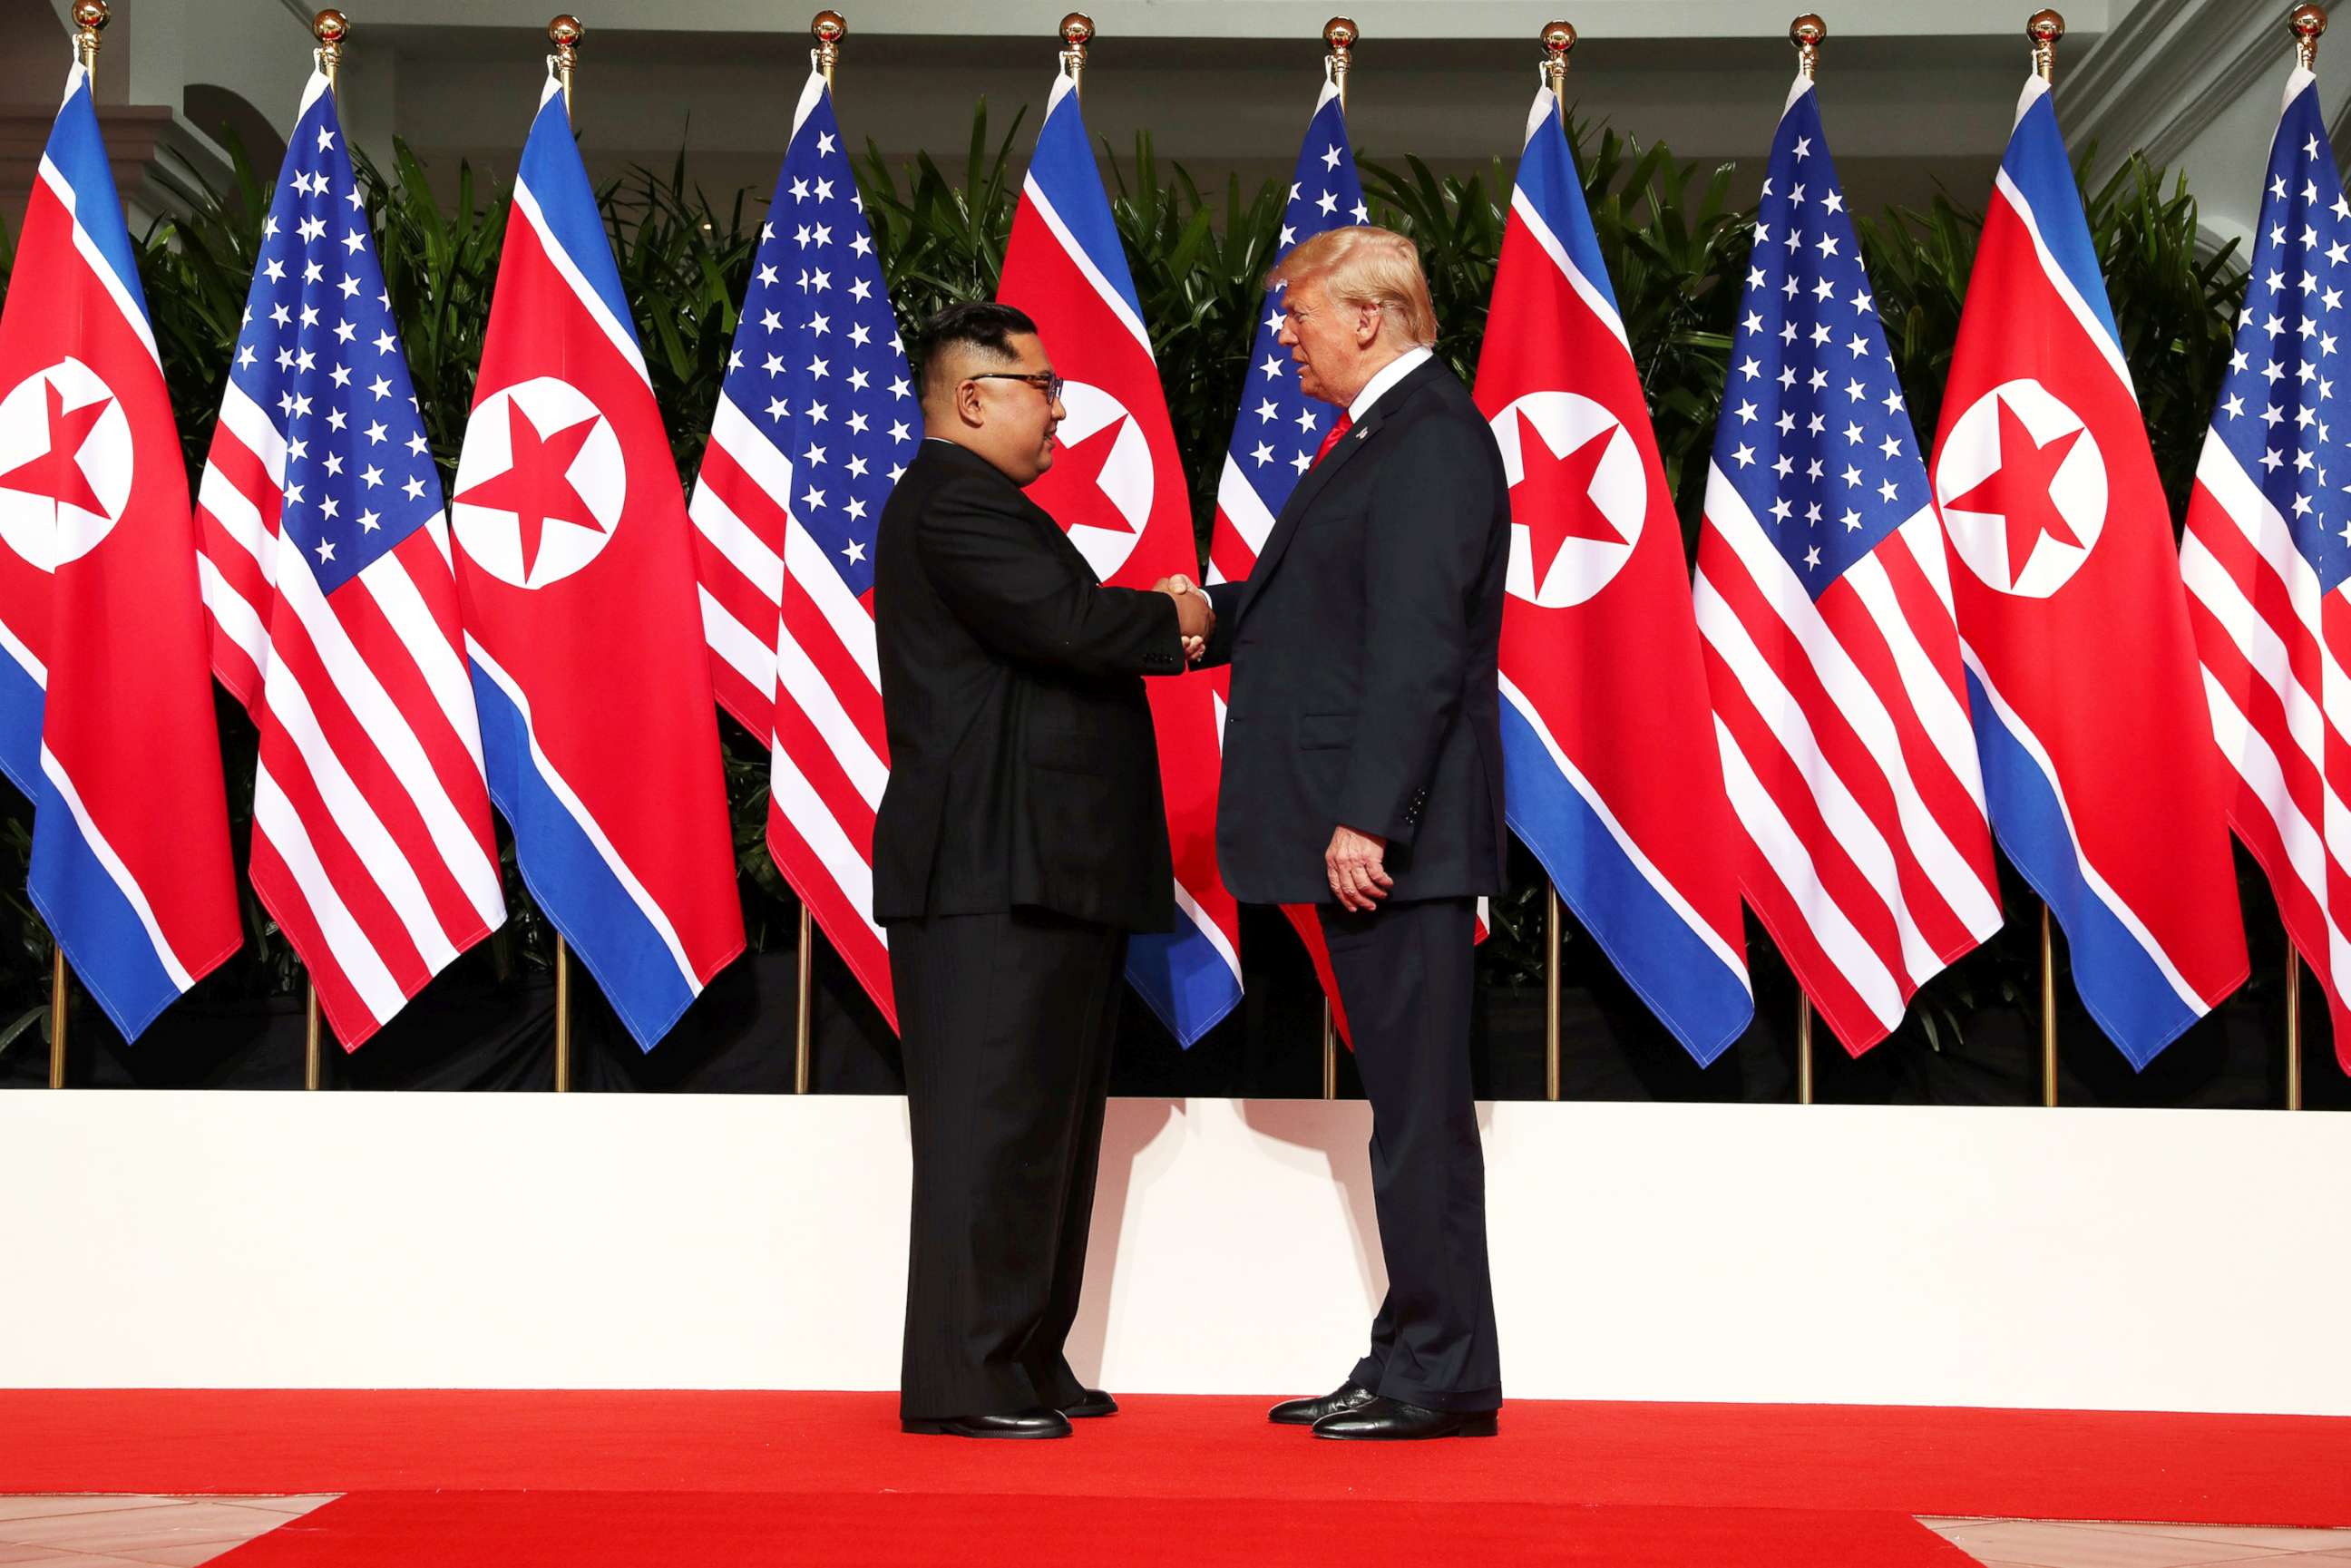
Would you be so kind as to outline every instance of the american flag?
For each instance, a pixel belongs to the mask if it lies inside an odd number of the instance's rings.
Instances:
[[[356,1049],[444,967],[505,918],[475,704],[462,646],[443,496],[328,81],[311,76],[272,204],[198,500],[201,575],[215,674],[246,706],[260,731],[250,873],[256,891],[311,973],[326,1016],[346,1049]]]
[[[872,920],[872,836],[888,768],[871,603],[873,538],[885,498],[922,439],[922,423],[904,351],[824,78],[813,70],[803,92],[747,292],[705,459],[692,500],[704,622],[719,702],[772,751],[768,843],[778,867],[894,1028],[895,1014],[883,931]]]
[[[1246,580],[1283,506],[1311,465],[1337,410],[1301,392],[1290,351],[1276,340],[1284,322],[1278,291],[1270,291],[1262,300],[1244,392],[1219,483],[1207,576],[1209,582]],[[1363,196],[1339,90],[1327,75],[1299,152],[1274,256],[1277,263],[1298,245],[1336,227],[1369,223],[1369,211]],[[1312,904],[1280,906],[1304,945],[1339,1031],[1352,1040],[1330,956]],[[1219,734],[1229,673],[1220,669],[1210,675],[1217,689]]]
[[[1278,295],[1270,292],[1261,305],[1243,398],[1219,480],[1216,522],[1210,540],[1210,581],[1246,580],[1280,511],[1308,468],[1338,411],[1302,393],[1290,351],[1276,340],[1283,323]],[[1337,88],[1326,81],[1301,145],[1274,256],[1276,263],[1301,243],[1331,229],[1369,222]]]
[[[1980,771],[1969,718],[1944,552],[1928,478],[1834,169],[1811,82],[1799,78],[1774,136],[1710,468],[1694,591],[1728,792],[1748,838],[1741,888],[1823,1017],[1851,1052],[1863,1051],[1897,1026],[1917,987],[2001,924]]]
[[[2333,399],[2351,358],[2340,350],[2351,331],[2351,208],[2335,166],[2314,76],[2298,67],[2291,76],[2271,153],[2249,284],[2229,366],[2200,459],[2180,557],[2213,729],[2231,768],[2231,823],[2266,872],[2290,936],[2320,980],[2329,1001],[2338,1057],[2351,1069],[2351,846],[2344,840],[2351,777],[2351,422]]]

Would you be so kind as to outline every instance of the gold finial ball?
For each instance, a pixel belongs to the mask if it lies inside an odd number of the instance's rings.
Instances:
[[[568,13],[558,15],[549,23],[547,32],[549,39],[559,49],[574,48],[584,39],[586,28],[576,16]]]
[[[1060,36],[1070,47],[1082,47],[1094,37],[1094,24],[1090,16],[1081,12],[1071,12],[1064,16],[1060,26]]]
[[[1790,41],[1800,48],[1817,46],[1826,39],[1827,30],[1823,19],[1815,13],[1798,16],[1792,23],[1789,32]]]
[[[319,11],[314,17],[313,27],[314,35],[322,45],[338,46],[349,37],[349,23],[344,14],[337,9],[329,8]]]
[[[1555,55],[1564,55],[1573,50],[1578,39],[1577,31],[1573,25],[1562,20],[1547,23],[1541,35],[1541,41],[1547,51]]]
[[[108,26],[110,19],[109,8],[106,0],[78,0],[73,10],[73,19],[78,28],[85,30],[102,29]]]
[[[2044,9],[2035,13],[2028,20],[2025,29],[2027,37],[2037,45],[2053,45],[2064,36],[2065,25],[2062,15],[2053,9]]]
[[[1333,16],[1327,22],[1322,33],[1323,41],[1333,50],[1342,51],[1351,48],[1359,41],[1359,29],[1353,19],[1345,16]]]
[[[2325,33],[2328,25],[2328,14],[2324,6],[2316,4],[2306,3],[2295,5],[2289,17],[2289,29],[2296,37],[2314,40]]]
[[[837,44],[846,37],[848,30],[844,17],[837,10],[826,9],[816,14],[811,24],[811,35],[821,44]]]

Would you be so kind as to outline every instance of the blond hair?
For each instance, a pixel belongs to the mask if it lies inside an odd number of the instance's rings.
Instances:
[[[1391,315],[1413,345],[1433,347],[1438,332],[1428,287],[1414,243],[1402,235],[1378,227],[1357,225],[1332,229],[1300,244],[1265,277],[1266,288],[1320,280],[1332,299],[1345,304],[1374,307]]]

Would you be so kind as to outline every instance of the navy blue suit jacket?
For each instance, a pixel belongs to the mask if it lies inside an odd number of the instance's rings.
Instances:
[[[1510,535],[1507,484],[1499,448],[1466,388],[1434,358],[1385,391],[1347,437],[1305,476],[1282,510],[1249,579],[1209,588],[1217,618],[1207,662],[1231,664],[1217,841],[1223,879],[1236,897],[1249,903],[1332,903],[1322,859],[1338,825],[1385,838],[1395,900],[1499,894],[1505,875],[1503,779],[1499,727],[1498,652]]]

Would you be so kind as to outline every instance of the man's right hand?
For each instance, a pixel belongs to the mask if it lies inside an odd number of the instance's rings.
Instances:
[[[1196,663],[1204,656],[1207,640],[1213,632],[1216,617],[1208,597],[1179,573],[1154,584],[1155,591],[1166,593],[1174,600],[1178,612],[1179,631],[1187,658]]]

